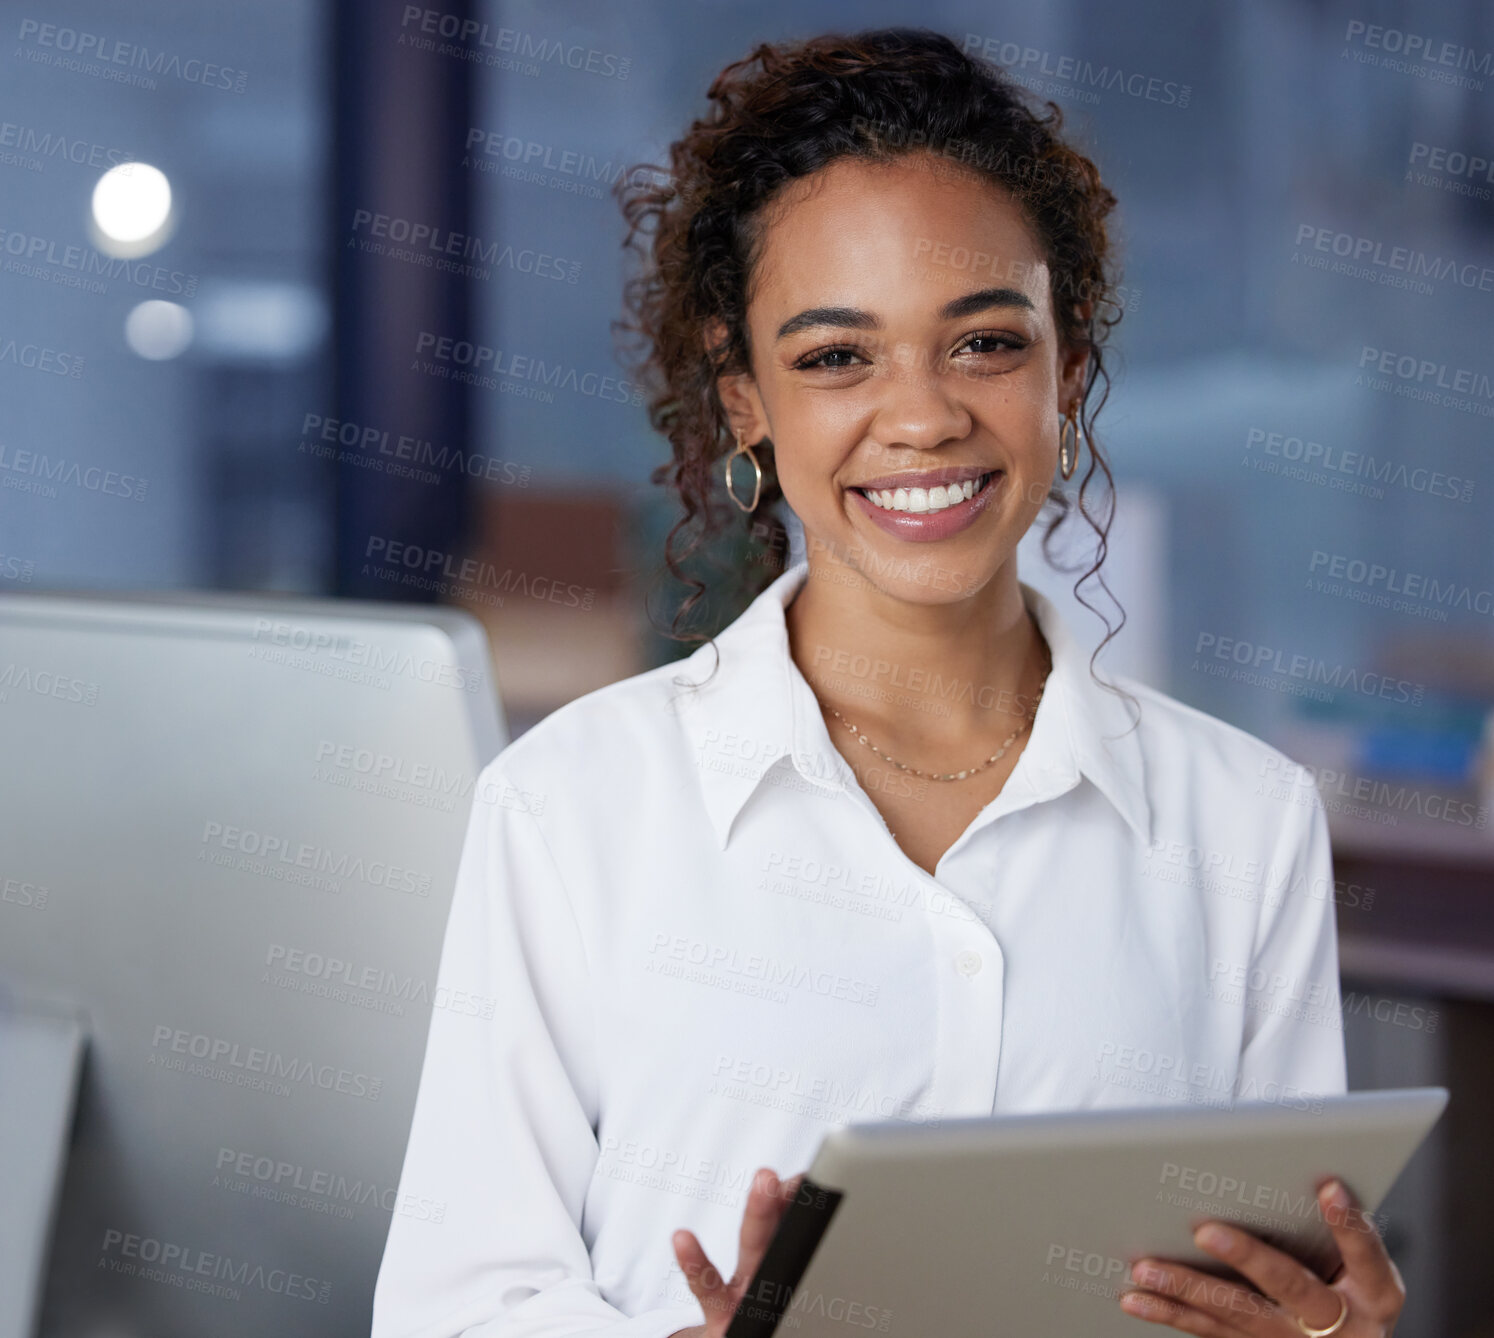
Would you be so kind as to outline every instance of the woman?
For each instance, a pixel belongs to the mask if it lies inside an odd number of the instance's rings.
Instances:
[[[852,1120],[937,1118],[1097,1106],[1266,1099],[1300,1106],[1345,1087],[1342,1035],[1285,1000],[1338,987],[1330,857],[1322,810],[1272,797],[1286,759],[1256,739],[1136,683],[1099,684],[1052,604],[1017,579],[1017,543],[1088,455],[1077,512],[1105,535],[1085,487],[1106,470],[1090,431],[1115,290],[1105,220],[1115,201],[1095,170],[1000,77],[936,34],[902,28],[757,49],[714,81],[711,112],[673,146],[670,184],[634,188],[625,208],[649,261],[629,300],[655,389],[651,416],[675,452],[661,471],[685,504],[666,556],[676,573],[723,516],[722,471],[760,546],[745,570],[770,580],[735,623],[688,658],[596,691],[556,712],[496,757],[479,782],[443,951],[441,985],[483,999],[488,1021],[441,1009],[433,1019],[400,1194],[433,1210],[394,1218],[375,1299],[375,1335],[721,1335],[798,1178],[826,1128]],[[1332,1181],[1320,1199],[1347,1262],[1332,1287],[1243,1231],[1199,1238],[1274,1301],[1178,1265],[1141,1260],[1122,1304],[1130,1313],[1200,1335],[1389,1334],[1403,1293],[1379,1240]],[[783,549],[779,496],[803,525],[805,558],[775,575],[762,557]]]

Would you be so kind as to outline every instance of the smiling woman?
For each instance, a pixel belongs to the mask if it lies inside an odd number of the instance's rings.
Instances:
[[[837,329],[878,339],[880,376],[923,377],[946,368],[976,377],[1032,361],[1032,331],[1049,328],[1044,355],[1063,345],[1070,476],[1082,441],[1090,440],[1090,462],[1074,498],[1050,486],[1051,471],[1023,492],[1024,505],[1048,504],[1054,530],[1074,506],[1099,531],[1095,573],[1103,559],[1110,504],[1085,496],[1092,481],[1111,482],[1091,428],[1108,386],[1102,347],[1121,314],[1106,219],[1117,203],[1093,163],[1060,139],[1061,112],[1054,104],[1040,117],[999,73],[909,29],[783,46],[763,45],[722,71],[709,89],[713,109],[672,146],[665,185],[636,184],[619,192],[644,271],[627,285],[629,316],[618,328],[641,336],[645,352],[638,379],[653,386],[650,421],[670,441],[676,458],[653,476],[677,489],[684,511],[666,546],[666,564],[692,591],[677,608],[676,630],[688,619],[705,587],[686,573],[687,558],[723,524],[715,467],[741,432],[761,451],[765,482],[752,531],[770,555],[786,546],[781,521],[773,512],[785,462],[775,444],[793,425],[733,413],[719,380],[751,373],[756,349],[800,375],[804,389],[857,383],[873,365],[853,341],[826,342]],[[926,343],[979,316],[999,317],[1005,328],[961,330],[963,358]],[[925,326],[912,344],[891,336],[883,315],[901,307]],[[832,192],[786,236],[776,225],[809,195]],[[881,189],[900,176],[913,197],[913,211],[898,213]],[[744,568],[750,595],[773,564],[756,560]],[[797,276],[810,276],[805,309],[791,305]],[[923,211],[920,196],[941,183],[942,207]],[[759,304],[756,329],[746,313],[764,283],[776,289]],[[892,533],[944,537],[940,530],[906,523]],[[897,511],[920,509],[911,489],[906,509],[893,494]],[[870,288],[868,305],[843,299]]]
[[[1018,539],[1047,498],[1054,470],[1058,397],[1073,402],[1086,364],[1082,348],[1060,359],[1043,251],[1007,192],[976,174],[941,171],[940,160],[920,151],[891,160],[842,158],[779,195],[755,269],[747,343],[759,352],[750,371],[720,376],[721,401],[739,433],[772,450],[777,480],[816,542],[840,549],[834,559],[862,570],[859,549],[874,539],[866,520],[901,542],[965,541],[942,551],[972,593],[1011,556],[988,537],[994,527]],[[919,244],[927,239],[942,252],[1000,257],[1033,291],[1011,286],[976,288],[942,300],[942,290],[972,283],[953,266],[928,273]],[[773,315],[811,293],[860,294],[869,305],[815,306],[777,323]],[[971,484],[970,493],[949,498],[948,484]],[[817,502],[843,510],[845,524]],[[984,516],[984,528],[966,534]]]
[[[444,1204],[440,1227],[394,1218],[376,1294],[374,1338],[483,1332],[635,1338],[725,1334],[797,1180],[749,1167],[804,1167],[830,1125],[1125,1105],[1268,1100],[1303,1108],[1346,1085],[1342,1032],[1287,999],[1337,994],[1332,867],[1322,809],[1280,800],[1265,781],[1291,763],[1261,741],[1136,682],[1099,683],[1054,606],[1018,578],[1017,544],[1042,513],[1074,509],[1096,528],[1100,565],[1111,507],[1086,500],[1085,486],[1110,477],[1093,440],[1090,400],[1115,307],[1105,218],[1116,203],[1097,173],[1003,78],[933,32],[897,28],[759,48],[714,80],[710,112],[673,146],[668,184],[622,192],[646,268],[628,289],[652,419],[674,455],[655,475],[683,504],[665,561],[691,587],[681,617],[707,587],[685,569],[690,553],[744,512],[770,554],[782,549],[781,502],[803,524],[806,558],[777,574],[748,562],[749,608],[692,655],[582,697],[540,722],[491,763],[478,787],[442,957],[441,985],[494,1000],[492,1021],[434,1016],[400,1191]],[[1331,1285],[1246,1232],[1217,1225],[1196,1239],[1260,1290],[1140,1259],[1123,1307],[1197,1335],[1388,1334],[1403,1300],[1397,1274],[1373,1232],[1341,1235],[1346,1266]],[[480,798],[516,788],[546,798],[523,814]],[[1055,483],[1074,476],[1085,443],[1090,461],[1074,502]],[[1320,1203],[1342,1223],[1350,1202],[1330,1181]],[[754,470],[750,499],[730,469],[741,456]]]

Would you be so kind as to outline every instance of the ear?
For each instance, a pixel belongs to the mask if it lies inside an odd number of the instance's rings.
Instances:
[[[1067,406],[1077,406],[1082,397],[1089,363],[1089,352],[1083,348],[1064,348],[1059,357],[1059,401],[1062,412],[1068,412]],[[1093,312],[1093,301],[1088,300],[1074,305],[1081,324],[1088,324]]]
[[[717,393],[733,433],[739,433],[747,443],[753,444],[770,435],[768,420],[755,379],[748,372],[719,376],[716,381]],[[718,319],[714,319],[705,326],[706,348],[716,348],[726,339],[725,325]]]

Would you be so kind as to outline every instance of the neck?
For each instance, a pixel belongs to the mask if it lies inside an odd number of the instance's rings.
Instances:
[[[1004,565],[987,585],[969,597],[940,603],[912,603],[885,593],[848,566],[810,556],[808,577],[785,612],[792,657],[823,705],[835,707],[851,720],[879,730],[885,739],[919,739],[957,744],[974,739],[1004,738],[1029,715],[1046,667],[1042,639],[1023,602],[1014,560]]]

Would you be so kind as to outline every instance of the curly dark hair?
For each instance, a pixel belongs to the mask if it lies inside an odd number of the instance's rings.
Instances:
[[[642,270],[625,283],[626,320],[611,323],[615,334],[632,336],[642,353],[623,359],[647,393],[650,422],[671,444],[673,459],[655,468],[650,479],[675,489],[684,510],[665,539],[664,564],[688,588],[665,635],[698,643],[712,638],[680,629],[707,592],[707,582],[690,573],[691,559],[742,515],[723,498],[721,463],[735,445],[716,379],[752,368],[746,313],[751,276],[761,252],[763,208],[789,180],[806,176],[845,156],[885,162],[905,153],[928,152],[1001,185],[1014,198],[1044,248],[1060,341],[1090,354],[1078,416],[1091,456],[1075,501],[1055,486],[1044,501],[1052,508],[1042,544],[1051,562],[1055,530],[1076,508],[1099,537],[1094,562],[1075,582],[1075,592],[1107,625],[1106,643],[1119,629],[1079,592],[1104,561],[1114,505],[1113,476],[1094,438],[1092,420],[1109,394],[1101,347],[1122,312],[1105,218],[1117,203],[1092,161],[1058,138],[1063,113],[1051,100],[1040,117],[1001,68],[971,57],[946,36],[923,28],[893,27],[778,44],[762,43],[720,72],[708,90],[711,109],[670,146],[670,168],[640,163],[613,188],[629,228],[622,246],[636,253]],[[773,505],[781,497],[769,439],[762,440],[762,497],[742,559],[732,564],[744,599],[759,593],[782,570],[788,535]],[[719,346],[707,347],[703,330],[716,319],[727,332]],[[1097,475],[1104,479],[1103,501],[1092,507],[1086,493]],[[1097,380],[1104,383],[1096,404],[1088,403]]]

